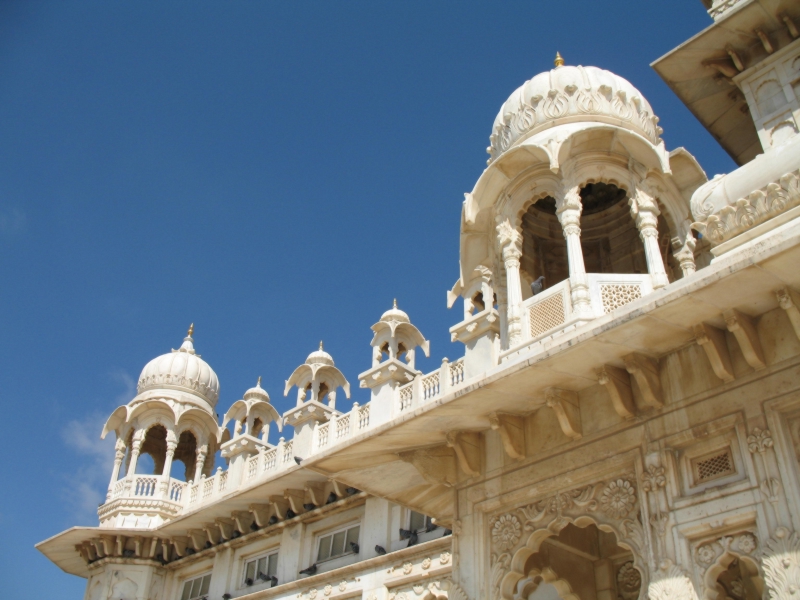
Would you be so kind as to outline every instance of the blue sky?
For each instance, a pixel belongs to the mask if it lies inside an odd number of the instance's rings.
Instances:
[[[112,443],[98,441],[102,423],[116,406],[131,400],[140,370],[148,360],[179,345],[190,322],[196,323],[195,346],[221,377],[220,415],[260,376],[280,412],[290,405],[282,396],[283,382],[322,340],[354,387],[353,399],[363,403],[369,396],[357,386],[357,374],[370,366],[370,327],[395,298],[432,343],[432,357],[417,364],[426,373],[464,349],[449,341],[448,327],[460,320],[460,309],[446,310],[445,293],[458,277],[458,239],[461,202],[484,168],[491,124],[504,99],[525,80],[550,67],[557,49],[569,64],[596,65],[625,76],[646,96],[661,119],[668,148],[684,146],[697,156],[709,175],[733,169],[732,162],[650,68],[649,63],[710,24],[700,0],[640,1],[414,2],[3,2],[0,6],[0,346],[0,399],[7,425],[1,440],[5,489],[0,498],[3,584],[8,596],[54,600],[82,597],[84,581],[58,571],[32,545],[74,524],[92,525],[110,473]]]

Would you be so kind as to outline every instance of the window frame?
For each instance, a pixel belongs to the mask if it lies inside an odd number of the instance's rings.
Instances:
[[[274,556],[275,557],[275,571],[272,575],[278,576],[277,575],[279,548],[273,548],[272,550],[243,559],[243,565],[242,578],[240,582],[240,588],[244,588],[251,587],[258,584],[261,580],[258,580],[258,562],[264,558],[266,561],[266,574],[270,576],[269,570],[270,558]],[[253,582],[251,584],[247,584],[248,575],[247,573],[248,565],[253,563],[255,563],[253,576],[252,578]],[[264,581],[260,583],[268,583]]]
[[[180,598],[180,600],[196,600],[207,599],[208,597],[212,573],[211,571],[184,580]],[[191,595],[191,590],[195,582],[199,582],[199,586],[197,595]],[[191,586],[189,589],[187,596],[187,586]],[[205,585],[205,592],[203,590]]]
[[[355,540],[355,544],[359,544],[360,536],[361,522],[360,520],[317,534],[315,542],[316,558],[315,564],[319,564],[344,557],[350,555],[356,554],[349,546],[350,539],[349,532],[354,529],[358,529],[358,534]],[[344,531],[344,552],[334,555],[330,553],[332,549],[334,536]],[[327,558],[320,558],[321,552],[321,544],[326,538],[330,538],[330,544]]]
[[[432,521],[432,517],[408,508],[407,529],[413,531],[418,534],[427,532],[426,530],[429,523],[436,526],[431,531],[432,533],[435,529],[440,527],[439,525],[435,525]],[[412,520],[414,514],[420,515],[423,519],[423,523],[422,527],[415,529],[412,528]]]

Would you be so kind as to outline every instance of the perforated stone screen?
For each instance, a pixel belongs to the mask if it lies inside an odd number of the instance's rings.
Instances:
[[[601,297],[603,308],[606,313],[625,305],[637,299],[642,297],[642,288],[640,284],[626,284],[617,283],[613,284],[601,284],[600,289]]]
[[[731,474],[735,472],[732,458],[730,448],[726,449],[718,453],[708,456],[696,459],[692,461],[695,479],[696,484],[704,482]]]
[[[553,295],[530,307],[529,312],[530,332],[532,337],[536,337],[549,330],[559,326],[565,322],[565,318],[563,292]]]

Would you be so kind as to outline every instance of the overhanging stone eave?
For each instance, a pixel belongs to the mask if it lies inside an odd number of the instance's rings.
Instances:
[[[466,385],[442,397],[421,405],[411,412],[350,439],[347,445],[331,448],[310,458],[304,466],[348,483],[354,481],[353,475],[358,469],[383,465],[388,474],[392,469],[392,456],[400,452],[445,443],[445,433],[450,430],[489,430],[488,415],[491,410],[522,414],[533,412],[545,402],[541,389],[553,385],[562,385],[577,392],[595,384],[597,380],[587,374],[602,364],[621,362],[621,357],[632,352],[643,352],[657,358],[694,341],[692,326],[703,321],[722,325],[721,313],[731,307],[758,315],[778,306],[774,291],[781,286],[800,287],[800,270],[780,266],[800,262],[800,239],[788,239],[750,254],[736,254],[630,304],[612,314],[594,320],[569,334],[553,339],[542,352],[523,354],[498,366],[475,380],[481,382]],[[558,365],[570,353],[569,364],[585,363],[584,374],[576,374]],[[653,329],[663,329],[668,339],[653,343]],[[691,310],[680,310],[680,303],[691,302]],[[403,491],[399,489],[388,498],[397,498]],[[644,352],[647,347],[661,349],[654,352]],[[372,493],[361,481],[362,490]],[[597,353],[598,345],[602,345],[603,353]],[[767,264],[779,260],[780,264]]]
[[[796,21],[800,15],[800,7],[787,0],[780,0],[768,8],[759,0],[744,5],[708,27],[651,63],[651,66],[738,165],[746,164],[762,149],[756,130],[741,94],[734,98],[729,97],[730,92],[737,90],[733,83],[728,84],[714,68],[702,64],[707,60],[727,60],[726,47],[731,46],[748,54],[766,54],[753,31],[760,28],[770,35],[783,26],[774,14],[785,14]],[[719,118],[730,112],[724,120],[724,130]],[[700,89],[713,92],[696,95]],[[711,96],[715,97],[714,102],[706,102]],[[744,113],[738,110],[743,107]]]

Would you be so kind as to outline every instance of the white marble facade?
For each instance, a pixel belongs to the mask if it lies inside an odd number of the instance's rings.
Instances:
[[[397,304],[379,318],[359,385],[370,390],[370,402],[342,411],[342,395],[350,398],[350,383],[321,344],[286,381],[285,396],[297,388],[296,406],[280,416],[259,381],[218,420],[219,380],[196,350],[192,328],[179,348],[152,360],[142,371],[136,397],[113,412],[101,434],[116,436],[115,463],[97,527],[74,527],[37,545],[58,567],[87,579],[86,600],[304,599],[490,600],[783,599],[800,595],[800,111],[800,6],[787,0],[706,2],[715,24],[653,64],[657,71],[714,134],[725,118],[734,130],[718,138],[742,166],[710,181],[688,150],[666,148],[654,109],[631,83],[601,68],[567,65],[559,55],[552,70],[531,78],[505,101],[491,128],[488,165],[462,204],[460,273],[447,296],[448,306],[463,302],[463,318],[450,328],[452,340],[464,344],[464,356],[426,374],[415,369],[415,353],[431,354],[430,344]],[[153,457],[154,474],[135,473],[142,453]],[[715,98],[721,88],[725,99],[696,106],[699,97]],[[227,469],[212,469],[217,454],[228,460]],[[169,477],[175,462],[183,464],[183,478]],[[275,446],[268,441],[271,427],[283,435]]]

